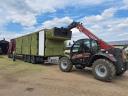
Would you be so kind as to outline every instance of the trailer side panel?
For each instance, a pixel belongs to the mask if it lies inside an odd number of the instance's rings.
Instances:
[[[60,40],[52,40],[46,39],[45,45],[46,44],[45,52],[45,56],[63,56],[64,54],[64,41]]]
[[[31,45],[30,40],[30,36],[28,34],[27,36],[23,36],[22,39],[23,39],[22,42],[22,54],[30,55],[30,43]]]
[[[31,45],[31,55],[38,55],[38,39],[39,35],[38,37],[39,33],[38,32],[36,33],[31,34],[31,43],[30,41]]]
[[[18,37],[20,38],[16,38],[16,53],[18,54],[22,54],[22,37]]]

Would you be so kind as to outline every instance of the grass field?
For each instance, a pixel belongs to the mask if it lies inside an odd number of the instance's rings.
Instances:
[[[15,62],[12,61],[12,59],[9,59],[5,56],[0,56],[0,70],[2,70],[2,72],[6,73],[4,75],[12,76],[10,75],[14,76],[18,75],[17,76],[25,75],[31,73],[40,72],[44,70],[42,66],[41,68],[40,65],[36,65],[36,66],[32,64],[26,63],[19,60],[18,60]]]

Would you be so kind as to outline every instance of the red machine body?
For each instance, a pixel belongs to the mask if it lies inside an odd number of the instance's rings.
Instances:
[[[92,39],[97,41],[101,49],[107,50],[112,48],[114,47],[108,44],[102,40],[100,39],[96,36],[90,31],[84,27],[81,23],[77,22],[74,22],[68,26],[69,29],[76,28],[81,32],[85,34],[85,35],[89,37],[89,39]]]
[[[91,39],[96,40],[99,44],[100,48],[106,50],[113,48],[114,47],[108,44],[102,40],[100,39],[87,29],[81,24],[79,24],[75,27],[78,29],[79,29],[79,31],[83,33],[89,37]]]
[[[14,52],[16,47],[16,43],[15,39],[11,39],[9,44],[8,55],[11,54],[13,54],[13,50]]]

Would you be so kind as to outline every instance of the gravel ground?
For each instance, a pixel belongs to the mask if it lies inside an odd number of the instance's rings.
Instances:
[[[22,61],[16,60],[18,61],[14,62],[6,57],[7,56],[2,56],[4,57],[0,57],[0,96],[128,96],[128,75],[127,71],[122,77],[116,77],[114,81],[109,83],[105,82],[102,82],[95,79],[94,78],[92,74],[91,70],[83,69],[85,70],[79,70],[73,69],[73,71],[69,73],[65,73],[60,71],[57,65],[49,64],[35,65],[27,63],[25,63]]]

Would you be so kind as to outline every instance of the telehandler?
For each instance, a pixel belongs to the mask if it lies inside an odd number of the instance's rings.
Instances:
[[[73,66],[74,65],[76,69],[83,69],[86,67],[92,67],[92,72],[95,78],[102,81],[112,81],[115,76],[121,76],[127,70],[128,66],[128,64],[126,60],[126,54],[124,50],[122,49],[115,48],[107,43],[100,39],[87,29],[80,23],[78,22],[73,22],[66,28],[69,30],[73,29],[71,28],[76,28],[81,32],[85,34],[85,35],[89,37],[89,39],[82,39],[75,41],[70,50],[70,56],[68,57],[64,56],[60,58],[59,63],[59,68],[64,72],[69,72],[72,70]]]

